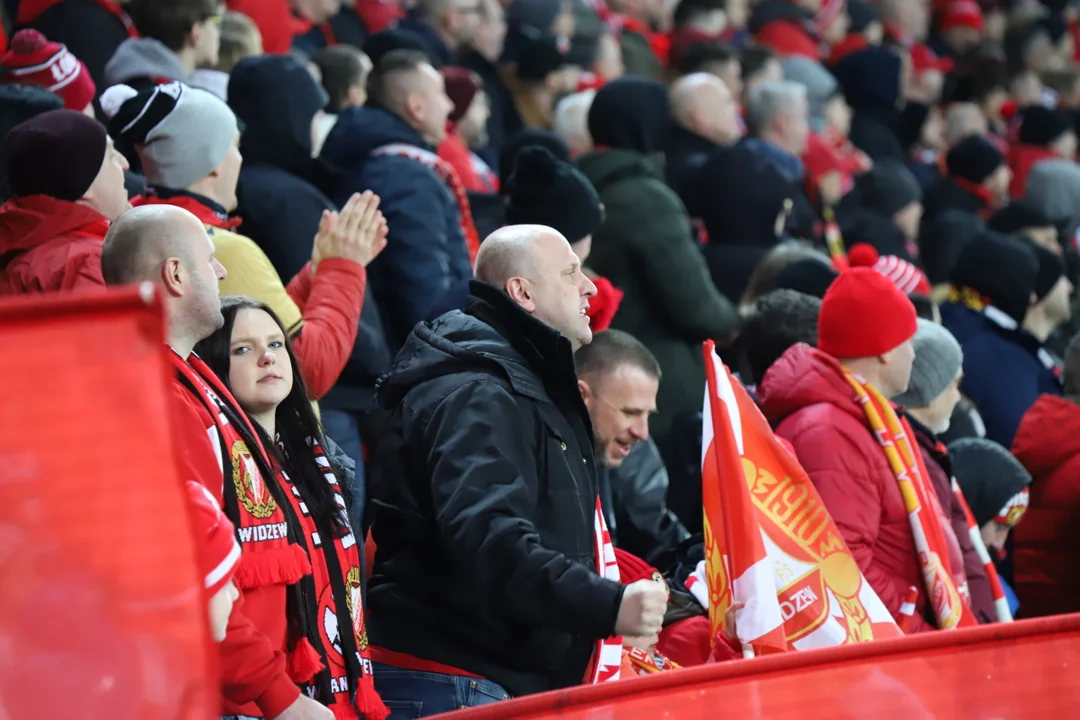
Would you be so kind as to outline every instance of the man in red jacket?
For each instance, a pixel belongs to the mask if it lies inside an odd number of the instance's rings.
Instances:
[[[859,381],[869,393],[875,390],[888,399],[907,391],[915,352],[911,343],[917,327],[917,314],[910,301],[891,281],[870,268],[855,268],[842,273],[825,294],[819,317],[817,350],[802,344],[790,348],[765,374],[758,386],[762,408],[781,438],[790,441],[868,582],[894,616],[899,617],[901,605],[911,586],[920,589],[916,613],[911,619],[909,633],[935,628],[923,615],[928,605],[911,526],[898,481],[851,380]]]
[[[128,164],[114,147],[102,124],[80,112],[63,109],[43,113],[13,128],[4,141],[12,199],[0,208],[0,295],[47,292],[103,285],[100,264],[102,241],[110,223],[130,207],[123,178]]]

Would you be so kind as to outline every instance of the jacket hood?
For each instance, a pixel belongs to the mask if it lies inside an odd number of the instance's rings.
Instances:
[[[658,81],[628,76],[608,83],[598,91],[590,107],[588,115],[588,129],[595,146],[637,151],[645,156],[665,151],[671,120],[668,93],[664,85]]]
[[[817,60],[801,56],[790,56],[780,60],[785,79],[805,85],[808,105],[808,119],[811,129],[817,134],[825,131],[827,124],[825,113],[826,105],[831,97],[838,92],[839,88],[836,78]]]
[[[902,62],[900,57],[886,48],[880,47],[873,47],[849,54],[834,67],[833,73],[841,88],[847,102],[855,110],[870,109],[896,111],[901,95],[901,78]]]
[[[112,57],[105,66],[104,75],[107,86],[128,82],[138,78],[160,78],[172,81],[186,81],[186,75],[175,52],[171,50],[158,40],[149,38],[128,38],[121,43]]]
[[[392,143],[400,143],[433,151],[432,147],[422,139],[419,133],[394,114],[381,108],[357,107],[347,109],[340,114],[337,122],[324,143],[321,157],[337,167],[347,170],[365,162],[375,149]]]
[[[29,250],[68,233],[97,224],[103,238],[108,226],[108,220],[96,211],[86,206],[41,195],[13,199],[0,208],[0,255],[12,252]]]
[[[1023,417],[1013,439],[1012,452],[1034,476],[1045,475],[1059,467],[1072,457],[1080,452],[1080,404],[1058,396],[1045,394],[1040,396]]]
[[[747,24],[747,30],[752,34],[756,34],[768,24],[778,21],[787,21],[799,25],[813,20],[813,14],[807,10],[791,2],[776,0],[765,0],[754,7]]]
[[[782,174],[767,156],[754,150],[755,144],[743,142],[729,148],[719,149],[710,156],[698,178],[701,215],[709,235],[710,244],[754,246],[768,248],[779,242],[776,230],[777,219],[787,204],[792,204],[800,191],[799,187]]]
[[[835,359],[805,344],[801,343],[790,348],[768,369],[758,386],[759,399],[765,415],[774,426],[793,413],[808,406],[825,403],[850,414],[865,425],[866,418],[852,389],[844,377],[842,368]]]
[[[501,375],[519,392],[536,397],[545,396],[539,376],[540,367],[546,375],[557,373],[561,364],[572,375],[573,364],[571,346],[567,339],[526,312],[493,285],[470,280],[470,294],[463,311],[452,311],[433,321],[416,325],[396,358],[391,373],[380,382],[378,392],[383,407],[389,410],[395,408],[412,388],[428,380],[456,373],[474,372]]]
[[[244,126],[240,147],[245,164],[261,164],[274,166],[306,179],[312,176],[314,164],[312,157],[312,121],[317,112],[325,108],[329,99],[324,89],[318,85],[307,70],[290,57],[264,55],[241,60],[231,73],[228,89],[228,104]]]

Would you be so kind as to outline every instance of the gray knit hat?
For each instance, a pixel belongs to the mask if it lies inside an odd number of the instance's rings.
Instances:
[[[133,143],[139,156],[144,174],[151,185],[174,189],[183,189],[206,177],[220,165],[231,148],[238,127],[236,117],[225,102],[208,92],[190,87],[177,81],[138,92],[127,86],[114,86],[104,93],[101,100],[103,108],[110,118],[107,129],[115,140],[123,139]]]
[[[903,394],[894,398],[894,402],[905,407],[916,408],[925,407],[945,391],[961,371],[963,360],[962,350],[958,342],[948,330],[928,320],[919,319],[917,331],[913,339],[915,354],[908,390]]]

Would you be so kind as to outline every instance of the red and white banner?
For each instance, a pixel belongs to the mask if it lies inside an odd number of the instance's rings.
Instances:
[[[704,344],[707,381],[703,412],[703,446],[702,469],[706,565],[709,594],[709,610],[714,640],[733,601],[745,604],[735,612],[738,639],[761,655],[790,649],[801,650],[903,635],[893,618],[863,576],[805,471],[772,431],[748,393],[721,362],[711,341]]]

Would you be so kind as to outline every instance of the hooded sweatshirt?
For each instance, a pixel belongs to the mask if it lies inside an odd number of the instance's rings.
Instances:
[[[64,201],[42,195],[13,198],[0,209],[0,295],[36,293],[104,286],[100,263],[104,238],[110,222],[98,212],[82,204]]]
[[[104,73],[105,87],[120,84],[136,85],[157,84],[172,81],[187,82],[188,75],[181,65],[178,55],[156,39],[148,38],[129,38],[121,44],[106,65]]]

